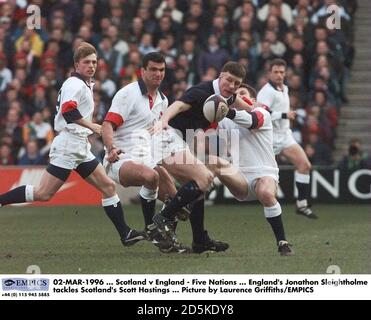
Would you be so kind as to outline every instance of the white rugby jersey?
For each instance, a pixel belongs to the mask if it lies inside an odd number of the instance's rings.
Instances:
[[[114,142],[116,146],[124,152],[139,156],[150,154],[151,150],[151,136],[147,130],[153,126],[155,121],[158,121],[168,106],[168,99],[158,90],[155,100],[148,95],[146,87],[142,79],[127,85],[119,90],[115,95],[110,108],[104,120],[111,122],[114,126]]]
[[[54,122],[54,127],[57,132],[66,131],[83,136],[87,136],[93,133],[91,130],[72,122],[72,119],[77,119],[82,118],[91,122],[94,109],[93,90],[93,84],[89,85],[82,79],[78,73],[73,73],[63,84],[59,92],[56,109],[57,111]]]
[[[243,111],[237,111],[234,120],[224,118],[219,124],[219,133],[222,138],[226,133],[220,130],[227,130],[228,134],[228,145],[233,165],[242,172],[255,173],[269,173],[278,174],[278,168],[273,150],[273,128],[270,113],[263,108],[257,107],[250,113]],[[231,130],[239,130],[232,133],[231,135]],[[232,138],[237,134],[237,139]],[[249,129],[254,126],[257,129]]]
[[[257,97],[257,101],[269,107],[272,112],[271,117],[273,124],[274,133],[282,133],[287,131],[290,127],[290,120],[282,117],[288,113],[290,109],[290,104],[288,92],[288,87],[285,85],[283,85],[283,92],[276,87],[270,82],[267,82],[261,89],[258,93]]]

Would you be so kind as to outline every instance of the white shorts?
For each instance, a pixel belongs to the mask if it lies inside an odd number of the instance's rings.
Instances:
[[[268,173],[268,172],[264,173],[240,172],[244,177],[246,180],[248,184],[248,196],[244,199],[239,199],[239,201],[251,201],[258,200],[255,190],[255,187],[258,179],[264,177],[269,177],[273,178],[276,182],[277,187],[278,185],[279,178],[278,174],[272,172]]]
[[[75,169],[82,163],[91,161],[95,159],[94,154],[90,151],[91,147],[87,137],[74,134],[68,132],[62,131],[58,136],[54,138],[51,146],[49,155],[50,159],[50,164],[54,165],[58,167],[71,170]]]
[[[281,133],[282,132],[274,132],[273,139],[273,147],[275,155],[279,154],[286,148],[294,144],[298,144],[296,140],[294,138],[291,129],[290,129],[285,132]]]
[[[110,163],[104,158],[103,162],[103,166],[106,171],[107,175],[118,184],[121,184],[119,175],[121,166],[126,162],[131,161],[138,164],[142,164],[152,168],[156,167],[156,163],[152,160],[151,156],[149,155],[145,157],[135,157],[128,153],[122,153],[124,154],[120,154],[119,158],[120,158],[117,162],[111,163]]]
[[[189,148],[185,141],[177,134],[176,130],[172,128],[168,128],[167,130],[163,130],[157,134],[154,135],[152,139],[152,155],[153,161],[157,164],[161,164],[162,160],[177,153],[182,151],[189,150]]]

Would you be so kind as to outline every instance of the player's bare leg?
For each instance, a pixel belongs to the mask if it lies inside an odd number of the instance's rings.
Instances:
[[[121,185],[125,187],[134,186],[140,186],[142,185],[150,189],[157,189],[159,182],[159,174],[153,169],[145,165],[136,163],[132,161],[128,161],[123,163],[120,169],[120,181]]]
[[[248,195],[248,184],[246,180],[241,173],[234,168],[231,163],[226,160],[216,156],[210,155],[206,164],[213,174],[218,177],[222,184],[226,186],[235,198],[241,201],[245,200]]]
[[[50,172],[45,171],[43,174],[42,178],[38,187],[35,187],[34,192],[34,200],[37,201],[49,201],[57,192],[62,186],[65,182],[54,176],[49,173]]]
[[[120,200],[116,192],[115,185],[114,181],[107,176],[105,171],[102,165],[98,164],[94,171],[86,178],[86,181],[93,185],[101,192],[103,197],[102,204],[107,215],[110,219],[116,228],[120,236],[122,243],[126,246],[132,245],[138,241],[146,239],[145,233],[142,233],[130,228],[125,222],[124,215]]]
[[[160,180],[158,198],[160,200],[163,202],[170,196],[171,197],[175,196],[175,195],[177,191],[175,184],[172,178],[168,172],[164,167],[160,166],[156,166],[155,169],[159,175]]]
[[[287,158],[296,168],[295,175],[295,180],[298,191],[297,206],[297,213],[313,219],[319,218],[313,213],[308,203],[308,200],[310,196],[310,175],[311,165],[309,160],[301,146],[297,144],[294,144],[282,150],[281,154]]]
[[[39,186],[35,187],[31,185],[27,185],[18,187],[6,193],[0,195],[0,207],[8,204],[29,202],[38,201],[49,201],[62,186],[66,182],[54,176],[45,170],[41,179]],[[69,172],[68,170],[65,171]]]
[[[196,158],[187,150],[177,153],[164,159],[162,165],[168,172],[178,180],[183,181],[194,181],[197,185],[200,195],[208,190],[213,178],[212,174],[202,162]]]
[[[282,150],[281,154],[287,158],[295,167],[296,169],[299,173],[309,175],[311,169],[311,165],[310,162],[301,146],[297,144],[294,144]]]
[[[142,211],[146,228],[153,223],[152,219],[155,213],[156,200],[158,196],[159,176],[157,171],[145,165],[131,161],[126,161],[121,165],[119,173],[120,184],[125,187],[134,186],[142,186],[142,187],[139,193],[141,203]]]
[[[284,228],[281,216],[282,210],[280,204],[276,199],[277,185],[276,181],[271,177],[267,176],[258,179],[255,186],[255,192],[259,201],[261,202],[264,207],[264,213],[267,220],[271,226],[275,236],[278,249],[281,255],[286,256],[290,256],[294,254],[294,253],[286,239],[285,234]]]

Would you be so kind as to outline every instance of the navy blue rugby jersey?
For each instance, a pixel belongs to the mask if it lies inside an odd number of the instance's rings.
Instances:
[[[210,127],[210,122],[204,117],[203,112],[203,104],[207,98],[215,93],[213,85],[213,81],[205,81],[193,86],[186,91],[179,100],[192,106],[190,109],[184,112],[180,113],[172,119],[170,120],[169,125],[176,129],[181,131],[185,140],[186,129],[192,129],[194,130],[201,129],[205,130]],[[229,106],[235,102],[236,96],[235,94],[227,100]]]

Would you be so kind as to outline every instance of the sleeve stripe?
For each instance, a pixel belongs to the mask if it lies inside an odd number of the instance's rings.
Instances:
[[[263,104],[260,106],[270,113],[272,113],[271,109],[267,106],[267,105]]]
[[[73,110],[77,109],[77,102],[75,101],[69,100],[71,101],[68,101],[62,104],[62,114]]]
[[[104,120],[105,121],[111,122],[115,127],[115,129],[121,126],[124,122],[124,120],[121,115],[116,113],[110,112],[108,112]]]
[[[264,115],[259,111],[253,111],[252,113],[251,111],[252,120],[252,124],[250,128],[251,129],[259,129],[264,123]]]
[[[210,125],[204,129],[204,133],[205,132],[208,130],[212,129],[216,129],[218,128],[218,124],[217,122],[214,122],[210,123]]]
[[[78,109],[72,109],[72,110],[62,113],[62,115],[66,121],[68,123],[66,124],[74,123],[75,121],[80,119],[83,118]]]
[[[249,113],[251,116],[252,123],[250,129],[255,129],[257,127],[258,121],[256,113],[252,112],[249,112]]]

